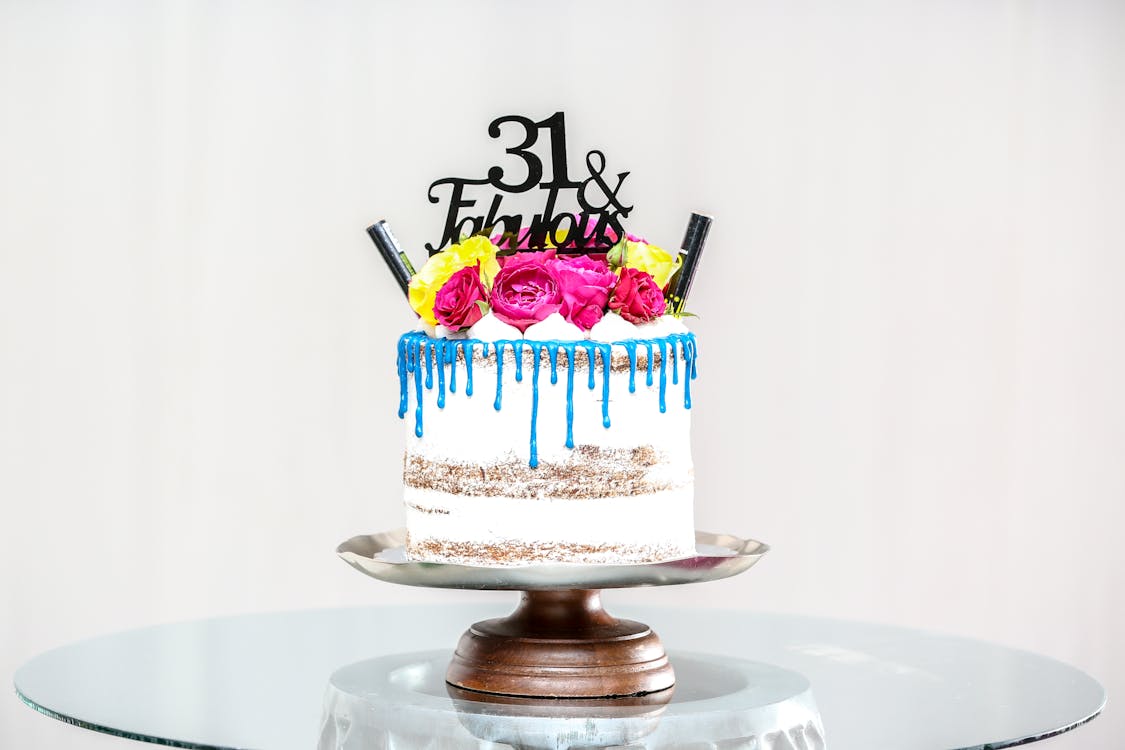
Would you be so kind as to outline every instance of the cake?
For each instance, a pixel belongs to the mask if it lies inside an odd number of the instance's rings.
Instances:
[[[690,418],[692,380],[696,377],[697,341],[664,298],[682,259],[631,235],[621,237],[609,254],[563,254],[555,249],[512,251],[503,238],[474,236],[433,255],[409,283],[409,299],[421,323],[398,339],[399,415],[405,422],[404,498],[408,556],[411,560],[493,566],[551,563],[614,564],[657,562],[695,554]]]

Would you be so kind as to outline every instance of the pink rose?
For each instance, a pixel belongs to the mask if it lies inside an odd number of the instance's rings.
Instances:
[[[609,308],[618,312],[626,321],[640,323],[651,321],[664,314],[666,305],[662,291],[649,273],[633,268],[622,268],[617,284],[609,301]]]
[[[524,331],[531,325],[560,310],[563,301],[559,279],[549,260],[553,257],[553,250],[543,253],[519,253],[508,257],[494,279],[490,303],[497,318]]]
[[[595,235],[599,222],[597,218],[591,216],[586,219],[584,224],[578,227],[579,237],[575,238],[574,246],[584,248],[593,248],[603,244],[598,242]],[[612,245],[617,242],[617,235],[614,229],[606,225],[604,233],[609,245]],[[577,223],[581,215],[575,217],[575,223]]]
[[[563,301],[560,312],[567,320],[587,331],[603,317],[611,290],[616,280],[616,276],[605,261],[582,255],[556,258],[552,264],[558,278]]]
[[[529,228],[525,227],[520,229],[516,236],[517,243],[516,250],[526,250],[529,246]],[[510,236],[500,233],[491,237],[490,241],[500,249],[509,249],[510,245]]]
[[[472,266],[463,268],[452,275],[439,290],[436,294],[433,311],[438,323],[455,332],[473,325],[484,316],[478,301],[487,301],[488,295],[480,279],[480,262]]]
[[[521,251],[511,255],[503,256],[499,256],[497,260],[502,268],[510,266],[513,267],[520,265],[531,264],[543,265],[554,259],[557,251],[553,248],[541,251]]]
[[[602,243],[597,242],[594,235],[598,224],[598,219],[590,215],[580,230],[582,239],[581,247],[586,248],[591,248],[596,247]],[[616,244],[619,240],[617,232],[612,226],[607,225],[604,231],[605,239],[609,245]],[[645,243],[645,240],[633,234],[626,232],[626,239],[631,242],[638,242]]]
[[[515,236],[516,242],[515,250],[524,251],[531,249],[531,227],[522,227]],[[511,234],[502,234],[491,236],[490,241],[500,249],[504,250],[510,249],[511,243]],[[549,245],[551,239],[548,231],[545,236],[540,239]]]

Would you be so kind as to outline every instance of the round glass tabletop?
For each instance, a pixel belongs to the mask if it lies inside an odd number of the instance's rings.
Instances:
[[[506,614],[506,606],[494,602],[472,605],[434,605],[325,610],[245,616],[157,626],[94,639],[56,649],[34,658],[15,674],[16,689],[24,702],[45,714],[90,729],[139,740],[185,748],[316,748],[342,674],[362,661],[436,649],[450,653],[460,634],[474,621]],[[658,631],[674,662],[682,652],[686,676],[711,674],[704,669],[747,661],[796,673],[808,681],[828,747],[838,750],[1009,747],[1062,733],[1095,717],[1103,707],[1106,693],[1094,679],[1073,667],[1039,655],[972,640],[887,626],[747,612],[610,606],[614,615],[644,621]],[[398,714],[425,716],[432,710],[458,711],[457,699],[418,688],[427,710]],[[366,673],[376,684],[385,677],[376,669]],[[426,737],[426,725],[420,725],[417,737]]]

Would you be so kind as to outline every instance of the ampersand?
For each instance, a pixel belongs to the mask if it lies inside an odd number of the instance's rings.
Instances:
[[[616,186],[612,188],[602,176],[606,168],[606,160],[604,154],[599,150],[593,149],[586,156],[586,164],[591,176],[583,182],[578,194],[579,203],[590,213],[596,213],[605,212],[612,205],[620,216],[627,216],[634,206],[624,206],[617,198],[617,194],[629,172],[618,173]],[[606,201],[600,205],[594,205],[587,199],[587,191],[590,186],[591,182],[595,183]],[[600,161],[596,167],[594,156]]]

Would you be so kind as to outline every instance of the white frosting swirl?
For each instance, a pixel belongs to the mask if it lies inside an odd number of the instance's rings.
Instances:
[[[475,339],[485,341],[512,340],[518,340],[524,337],[518,328],[502,321],[491,311],[486,314],[476,323],[468,329],[468,337]]]
[[[434,328],[434,332],[430,336],[441,339],[462,339],[466,338],[466,328],[456,332],[451,330],[445,326],[439,324]]]
[[[589,331],[589,340],[601,342],[610,343],[639,337],[638,328],[615,312],[608,312]]]
[[[525,339],[543,341],[549,340],[564,341],[577,341],[585,339],[585,334],[582,329],[566,320],[562,315],[556,312],[551,314],[543,320],[529,326],[524,333]]]
[[[689,330],[680,318],[670,315],[665,315],[649,322],[637,325],[638,335],[643,338],[660,338],[675,334],[689,333]]]

